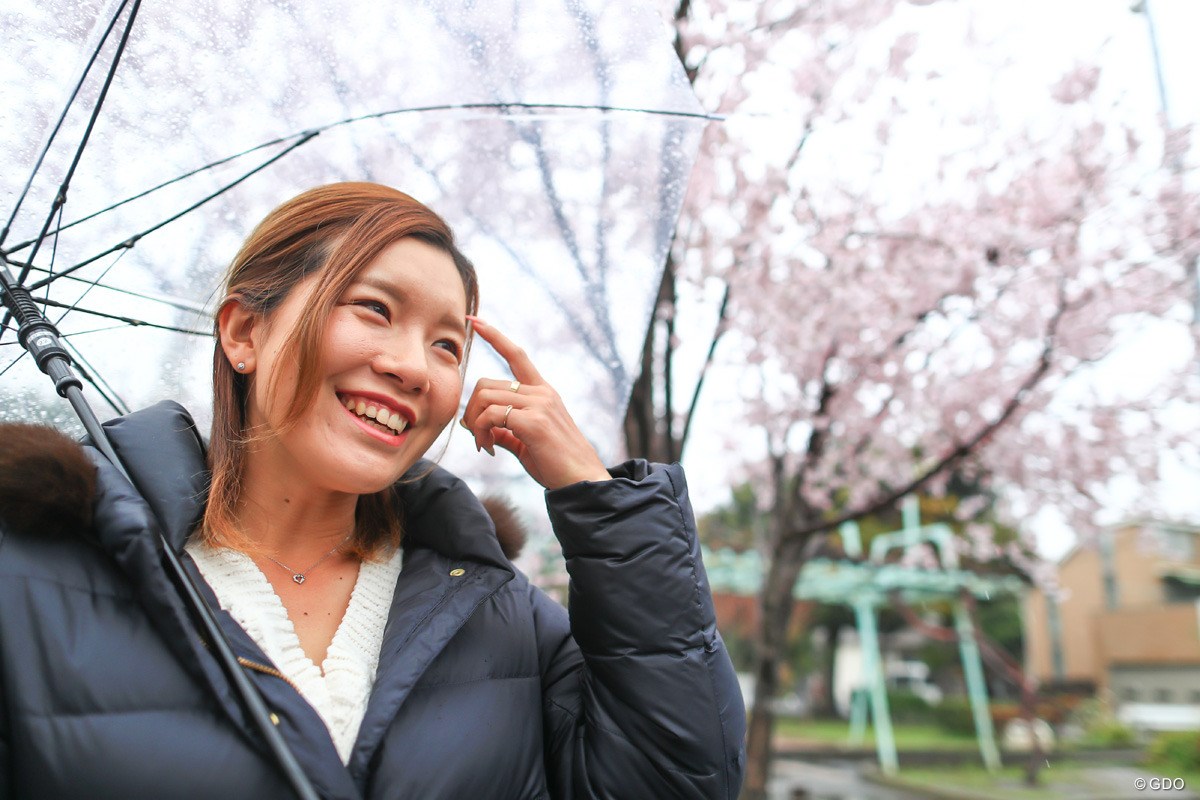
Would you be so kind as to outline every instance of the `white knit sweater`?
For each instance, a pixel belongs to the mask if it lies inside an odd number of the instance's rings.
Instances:
[[[363,562],[347,608],[320,668],[305,654],[285,607],[268,580],[250,557],[238,551],[201,544],[194,539],[185,546],[221,605],[247,632],[280,671],[291,680],[324,721],[343,763],[348,762],[376,675],[384,627],[400,571],[401,555],[399,550],[386,562]]]

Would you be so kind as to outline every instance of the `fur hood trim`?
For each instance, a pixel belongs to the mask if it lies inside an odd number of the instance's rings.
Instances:
[[[97,470],[79,443],[52,427],[19,423],[0,424],[0,521],[5,527],[26,532],[39,531],[49,536],[78,535],[91,530]],[[526,542],[525,528],[512,504],[504,496],[490,495],[482,498],[483,506],[493,521],[501,550],[509,560],[517,558]]]
[[[95,490],[96,470],[78,443],[53,428],[37,425],[12,423],[0,425],[0,519],[6,527],[24,531],[44,531],[47,535],[58,536],[90,530],[92,522],[92,502]]]
[[[481,501],[493,523],[496,535],[503,553],[511,561],[519,556],[526,542],[526,528],[516,508],[506,496],[493,494],[482,497]]]

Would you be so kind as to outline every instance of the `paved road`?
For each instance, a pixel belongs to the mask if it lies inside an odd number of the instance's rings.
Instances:
[[[928,800],[929,795],[882,786],[863,780],[858,771],[863,764],[850,762],[830,762],[812,763],[778,758],[774,764],[769,792],[770,800],[796,800],[802,796],[805,800]],[[1056,782],[1053,769],[1042,772],[1043,787],[1058,791],[1061,800],[1140,800],[1151,797],[1169,798],[1173,800],[1200,800],[1196,787],[1154,791],[1144,782],[1156,777],[1155,773],[1128,766],[1110,766],[1096,765],[1088,768],[1082,776],[1075,776],[1071,782]],[[1001,779],[986,792],[976,793],[996,797],[1018,796],[1022,788],[1017,781]],[[798,795],[796,790],[803,790],[806,794]]]
[[[777,759],[773,766],[771,783],[769,788],[770,800],[793,800],[797,789],[807,790],[806,800],[926,800],[920,795],[870,783],[859,777],[858,770],[859,765],[851,762],[837,762],[809,763],[791,760]]]

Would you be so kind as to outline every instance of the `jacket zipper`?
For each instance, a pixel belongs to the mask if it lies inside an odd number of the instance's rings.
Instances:
[[[236,656],[237,663],[246,668],[283,680],[297,692],[302,694],[297,684],[277,669],[258,663],[248,658],[241,656]],[[199,640],[206,650],[211,650],[211,645],[204,637]]]
[[[289,678],[277,669],[264,665],[258,663],[242,656],[237,656],[237,660],[240,665],[249,669],[283,680],[299,693],[299,687]]]

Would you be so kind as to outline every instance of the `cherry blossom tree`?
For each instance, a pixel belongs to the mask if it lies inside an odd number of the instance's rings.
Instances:
[[[1148,487],[1157,479],[1161,452],[1186,445],[1199,404],[1191,310],[1200,238],[1200,206],[1190,130],[1166,130],[1119,91],[1119,78],[1090,61],[1062,63],[1054,76],[1023,69],[1010,41],[997,43],[980,33],[975,4],[854,0],[685,3],[672,7],[682,53],[700,97],[727,120],[710,128],[676,237],[672,263],[648,337],[641,387],[629,414],[651,419],[645,403],[670,401],[680,376],[660,373],[677,356],[674,330],[683,294],[717,294],[717,325],[699,376],[715,360],[738,365],[744,417],[722,431],[739,454],[760,444],[767,457],[748,468],[770,505],[771,526],[762,545],[766,558],[745,797],[765,796],[772,721],[767,700],[776,692],[796,580],[817,539],[844,521],[875,513],[912,491],[941,492],[952,474],[969,475],[1015,522],[1032,507],[1053,505],[1085,531],[1115,475]],[[1158,372],[1152,385],[1121,386],[1102,379],[1113,354],[1149,327],[1167,333],[1186,355]],[[691,415],[663,408],[656,435],[677,458]],[[1037,576],[1045,567],[1029,560],[1030,542],[1016,542],[1007,554]],[[997,550],[985,526],[971,528],[976,551]]]

